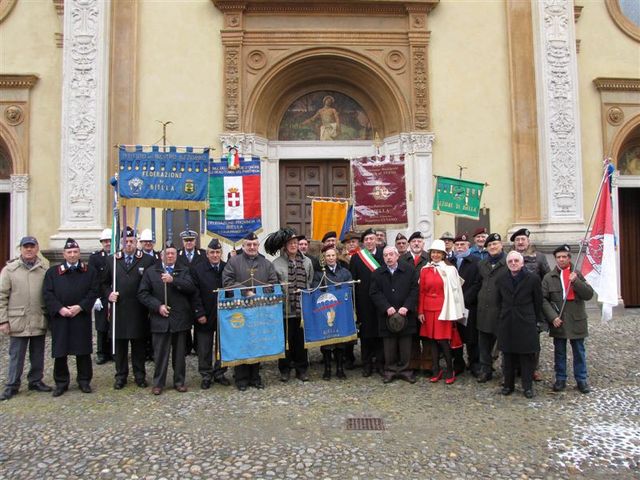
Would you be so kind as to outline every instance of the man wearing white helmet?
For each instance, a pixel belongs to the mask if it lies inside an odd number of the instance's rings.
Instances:
[[[152,256],[157,260],[160,260],[160,252],[154,250],[155,243],[153,237],[152,231],[149,229],[145,229],[141,232],[139,240],[140,244],[140,248],[144,254]]]
[[[96,357],[96,364],[101,365],[113,360],[111,352],[111,346],[109,338],[109,324],[107,316],[107,312],[108,298],[103,296],[98,298],[95,303],[94,308],[95,327],[97,334]],[[88,264],[97,271],[99,282],[101,282],[106,270],[106,265],[107,259],[111,252],[111,244],[112,230],[107,228],[102,231],[99,240],[103,248],[93,252],[90,256]]]

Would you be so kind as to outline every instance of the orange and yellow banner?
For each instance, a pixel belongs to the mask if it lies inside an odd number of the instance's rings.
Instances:
[[[334,231],[340,236],[347,215],[349,205],[347,201],[319,200],[313,199],[311,207],[311,239],[320,241],[326,232]]]

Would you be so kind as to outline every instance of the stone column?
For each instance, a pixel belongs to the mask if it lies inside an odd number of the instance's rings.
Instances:
[[[63,84],[62,101],[62,143],[60,165],[60,225],[57,233],[51,237],[51,248],[60,248],[68,236],[74,237],[85,250],[97,246],[99,233],[107,224],[105,203],[107,199],[108,180],[107,176],[108,146],[107,140],[108,128],[108,32],[110,0],[65,0],[64,9]]]
[[[10,241],[11,253],[18,244],[21,238],[29,234],[28,229],[28,189],[29,175],[25,174],[15,174],[10,176],[11,187],[10,200],[10,216],[11,220],[10,235]]]
[[[542,241],[546,243],[558,243],[578,240],[584,234],[582,165],[578,96],[577,58],[575,34],[573,2],[566,0],[541,0],[534,2],[534,29],[540,148],[541,198],[542,213],[541,230]]]

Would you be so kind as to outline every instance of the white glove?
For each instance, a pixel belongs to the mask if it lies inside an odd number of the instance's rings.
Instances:
[[[93,309],[93,310],[97,311],[101,311],[103,309],[103,305],[100,298],[98,298],[94,304]]]

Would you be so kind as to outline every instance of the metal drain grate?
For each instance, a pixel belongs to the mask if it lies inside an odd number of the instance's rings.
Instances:
[[[372,431],[380,431],[385,430],[384,422],[382,418],[372,417],[357,417],[353,418],[347,418],[346,429],[349,430]]]

